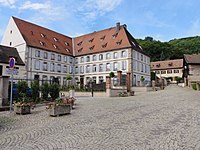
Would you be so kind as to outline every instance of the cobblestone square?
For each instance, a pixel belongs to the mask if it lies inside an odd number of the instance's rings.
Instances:
[[[34,109],[31,114],[22,116],[7,112],[0,112],[0,150],[29,150],[42,149],[52,150],[57,149],[62,150],[103,150],[119,150],[123,149],[132,150],[200,150],[200,92],[185,88],[178,87],[174,85],[172,85],[165,88],[165,90],[145,93],[136,93],[136,95],[131,97],[109,98],[95,98],[87,97],[79,98],[76,102],[75,108],[70,115],[66,115],[58,117],[49,117],[48,113],[45,109],[45,106],[39,106]]]

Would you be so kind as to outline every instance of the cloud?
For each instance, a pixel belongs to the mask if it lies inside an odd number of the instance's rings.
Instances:
[[[49,9],[50,7],[50,5],[45,3],[33,3],[30,1],[28,1],[24,3],[19,9],[23,10],[30,9],[28,10],[32,9],[34,10],[45,9]]]
[[[4,6],[11,8],[15,8],[16,0],[0,0],[0,7],[1,5]]]
[[[122,1],[123,0],[111,0],[113,1],[105,0],[86,0],[86,1],[82,3],[80,7],[78,7],[77,11],[83,15],[86,19],[87,20],[91,20],[89,21],[95,20],[98,16],[102,16],[109,12],[113,11]]]

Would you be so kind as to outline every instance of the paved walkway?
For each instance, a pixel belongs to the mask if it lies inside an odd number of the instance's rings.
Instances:
[[[200,150],[200,92],[194,91],[186,88],[182,88],[174,86],[169,86],[164,91],[160,91],[144,93],[139,93],[132,97],[112,98],[84,98],[78,99],[76,107],[70,115],[55,117],[49,117],[45,107],[38,107],[32,111],[32,114],[22,116],[13,114],[9,114],[9,112],[0,112],[0,150],[23,150],[48,149],[85,150],[116,150],[120,149],[134,150],[138,149],[143,150]]]

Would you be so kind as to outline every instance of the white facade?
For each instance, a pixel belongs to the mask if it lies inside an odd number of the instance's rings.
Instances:
[[[135,50],[132,50],[133,57],[132,58],[133,63],[132,70],[132,85],[135,86],[139,86],[140,84],[140,80],[142,76],[143,76],[145,80],[143,81],[148,82],[151,80],[150,77],[150,57],[139,52]]]

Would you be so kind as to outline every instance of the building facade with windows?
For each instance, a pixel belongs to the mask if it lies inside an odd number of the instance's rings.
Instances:
[[[72,48],[72,38],[66,36],[48,29],[31,23],[25,21],[14,17],[11,17],[1,43],[15,48],[18,50],[20,56],[25,64],[26,73],[20,77],[23,79],[37,79],[43,81],[47,81],[56,80],[61,86],[66,83],[65,77],[66,79],[66,74],[73,74],[73,64],[74,58]]]
[[[173,60],[161,61],[151,62],[151,70],[157,74],[155,75],[159,78],[164,78],[168,79],[171,83],[176,83],[176,77],[178,77],[182,78],[183,76],[183,59],[175,59],[177,60]]]
[[[22,78],[46,80],[52,80],[56,78],[59,82],[62,85],[66,83],[65,78],[67,73],[74,77],[75,83],[79,83],[83,86],[92,80],[97,83],[106,82],[106,75],[107,77],[112,70],[115,74],[120,70],[124,74],[131,73],[131,85],[135,86],[139,85],[140,79],[142,75],[146,81],[150,81],[150,57],[146,54],[133,37],[128,31],[126,25],[120,25],[118,22],[115,27],[110,28],[73,38],[66,36],[45,28],[22,20],[14,17],[11,17],[10,21],[3,37],[2,44],[11,46],[17,48],[18,51],[22,59],[26,65],[26,75]]]

